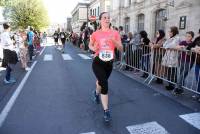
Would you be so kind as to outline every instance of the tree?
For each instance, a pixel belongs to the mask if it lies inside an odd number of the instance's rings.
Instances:
[[[0,0],[0,6],[4,6],[5,5],[5,1],[7,0]]]
[[[7,0],[9,1],[13,1],[6,5],[7,9],[8,7],[7,11],[7,15],[10,21],[11,21],[14,28],[20,28],[25,29],[29,26],[31,26],[38,30],[43,29],[41,28],[47,27],[49,23],[49,19],[48,16],[47,11],[44,6],[42,0]],[[14,1],[16,2],[13,2]]]

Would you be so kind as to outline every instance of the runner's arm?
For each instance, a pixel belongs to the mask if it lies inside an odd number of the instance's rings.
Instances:
[[[94,40],[93,42],[92,38],[90,38],[89,45],[89,49],[93,51],[95,51],[94,44]]]

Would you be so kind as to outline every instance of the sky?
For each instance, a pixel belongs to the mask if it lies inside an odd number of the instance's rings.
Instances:
[[[71,17],[71,11],[74,9],[78,2],[82,2],[85,0],[42,0],[44,1],[44,5],[45,5],[48,11],[49,16],[51,21],[51,23],[61,23],[66,22],[66,18],[69,17]]]

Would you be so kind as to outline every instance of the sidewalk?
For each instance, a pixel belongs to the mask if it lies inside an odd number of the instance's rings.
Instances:
[[[192,92],[187,90],[184,90],[184,94],[182,95],[175,95],[171,93],[173,92],[165,90],[165,85],[167,85],[167,82],[163,82],[163,84],[158,84],[155,82],[156,78],[149,84],[145,83],[145,78],[140,77],[142,76],[142,72],[139,72],[135,73],[132,71],[127,71],[117,68],[115,68],[115,70],[120,72],[121,73],[134,80],[144,84],[157,92],[158,93],[153,95],[158,96],[162,94],[163,95],[168,97],[174,101],[175,101],[197,112],[199,112],[200,110],[200,103],[192,99],[192,95],[194,95],[196,94]]]

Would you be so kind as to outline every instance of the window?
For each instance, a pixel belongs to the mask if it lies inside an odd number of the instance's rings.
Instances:
[[[125,33],[131,32],[130,31],[130,19],[131,18],[127,17],[125,19]]]
[[[155,22],[155,31],[158,31],[160,29],[165,30],[165,23],[164,18],[166,15],[166,10],[164,9],[160,9],[162,10],[158,10],[156,13]]]
[[[128,2],[128,6],[130,6],[132,2],[132,0],[129,0]]]
[[[90,16],[92,16],[92,9],[90,9]]]
[[[110,6],[108,4],[106,7],[106,12],[110,12]]]
[[[100,7],[98,7],[97,14],[98,17],[100,14]]]
[[[138,32],[142,31],[143,29],[144,31],[144,14],[139,14],[138,17]]]

